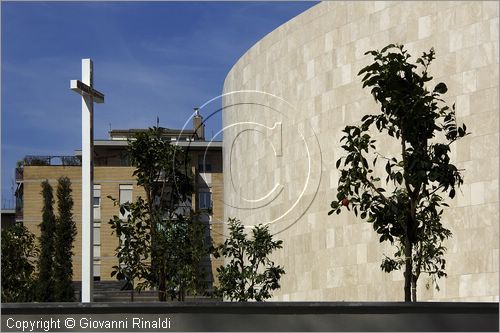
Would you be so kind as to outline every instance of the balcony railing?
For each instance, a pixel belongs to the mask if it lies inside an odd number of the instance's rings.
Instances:
[[[83,164],[80,158],[76,156],[43,156],[27,155],[23,161],[23,165],[30,166],[58,165],[69,166],[79,166]]]
[[[18,166],[15,170],[15,177],[16,181],[22,181],[24,177],[24,166],[81,166],[81,158],[77,156],[42,156],[28,155],[22,160],[18,162]]]
[[[80,157],[74,156],[43,156],[27,155],[21,163],[24,166],[81,166],[81,161]]]

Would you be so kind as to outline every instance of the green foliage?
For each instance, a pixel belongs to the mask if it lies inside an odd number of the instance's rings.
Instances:
[[[163,267],[165,284],[165,293],[172,299],[176,298],[183,301],[187,292],[194,294],[202,292],[206,287],[201,282],[204,275],[200,268],[201,259],[208,254],[208,250],[203,241],[205,230],[204,224],[198,219],[198,215],[192,213],[187,216],[177,215],[175,220],[164,222],[156,232],[158,249],[163,249],[163,254],[157,258],[158,266]],[[126,221],[121,220],[118,216],[114,216],[109,223],[113,232],[120,238],[120,244],[116,249],[119,265],[113,266],[114,271],[110,275],[132,282],[133,288],[131,295],[133,301],[133,290],[140,292],[149,287],[154,287],[158,278],[151,269],[151,257],[152,251],[150,222],[147,203],[140,196],[135,202],[122,204],[120,208],[122,215],[126,216]],[[138,284],[134,287],[134,280],[141,280]],[[112,199],[117,206],[117,200]]]
[[[279,280],[285,272],[281,266],[276,266],[268,257],[274,250],[282,248],[282,240],[274,241],[269,231],[267,226],[260,225],[256,226],[252,229],[252,238],[248,239],[244,231],[244,227],[238,219],[228,219],[230,236],[224,242],[215,249],[215,257],[222,256],[230,261],[224,266],[217,268],[220,286],[215,288],[215,294],[220,297],[225,297],[232,301],[238,301],[243,302],[251,300],[262,301],[271,297],[271,292],[280,288]]]
[[[125,279],[132,284],[131,297],[132,302],[134,289],[140,291],[148,286],[148,282],[142,282],[134,287],[135,280],[148,277],[150,270],[151,243],[150,226],[147,213],[147,205],[141,197],[136,202],[123,204],[120,208],[121,215],[126,216],[126,221],[121,220],[116,214],[109,222],[113,231],[118,237],[120,241],[118,246],[115,250],[120,264],[113,266],[112,277],[116,275],[117,279],[121,280]],[[115,206],[119,204],[116,199],[111,198]]]
[[[160,260],[165,268],[166,284],[166,290],[171,299],[176,298],[181,301],[184,301],[186,292],[195,295],[203,293],[207,286],[201,283],[206,273],[200,269],[200,264],[203,258],[209,254],[209,250],[205,245],[203,241],[205,233],[205,225],[199,220],[199,215],[192,212],[186,216],[179,214],[176,219],[165,223],[159,233],[159,242],[160,248],[165,248],[170,250],[163,253]]]
[[[146,194],[146,200],[153,218],[159,222],[165,214],[174,215],[178,205],[182,202],[189,198],[193,190],[189,175],[191,171],[187,166],[186,156],[181,147],[172,145],[169,139],[162,137],[160,128],[154,127],[145,132],[137,133],[135,140],[129,141],[128,151],[132,165],[136,167],[133,175],[137,177],[137,184],[144,187]]]
[[[38,262],[38,278],[36,290],[36,300],[40,302],[47,302],[54,301],[55,290],[54,287],[54,262],[55,240],[56,219],[53,210],[54,199],[52,186],[49,184],[48,179],[41,183],[42,189],[41,193],[43,198],[42,221],[40,225],[41,233],[39,240],[41,248],[40,256]]]
[[[31,233],[21,224],[16,224],[1,231],[1,268],[2,302],[6,303],[11,302],[30,302],[34,300],[35,285],[36,281],[35,272],[35,259],[38,254],[38,250],[35,244],[35,236]]]
[[[134,174],[137,178],[137,184],[145,188],[145,200],[139,197],[135,203],[127,203],[121,206],[122,215],[128,215],[127,221],[121,221],[116,215],[110,222],[121,242],[120,246],[116,249],[120,264],[115,267],[113,274],[120,278],[125,277],[131,281],[139,278],[142,282],[136,286],[136,290],[141,290],[147,287],[157,287],[159,291],[159,301],[165,301],[168,296],[184,301],[186,293],[197,293],[201,290],[200,282],[203,274],[200,270],[201,259],[208,254],[208,249],[203,243],[205,227],[196,214],[191,211],[190,200],[193,189],[190,177],[191,170],[187,166],[186,155],[180,147],[172,145],[170,141],[161,135],[161,129],[155,127],[137,135],[135,139],[129,142],[128,152],[132,165],[136,167]]]
[[[53,268],[55,288],[55,300],[59,302],[69,302],[75,300],[74,293],[74,289],[72,285],[73,270],[72,259],[73,254],[72,250],[77,231],[72,212],[73,206],[71,183],[70,179],[66,177],[60,177],[58,181],[57,195],[58,201],[58,216],[56,225],[55,236],[56,244],[54,254],[54,268]]]
[[[425,272],[434,279],[446,276],[443,241],[451,236],[451,232],[441,224],[442,207],[447,205],[438,193],[445,193],[451,198],[455,197],[456,190],[463,182],[460,172],[451,162],[449,155],[451,144],[467,134],[465,125],[457,126],[454,104],[450,109],[441,98],[447,91],[446,85],[440,82],[430,92],[425,85],[432,79],[427,70],[434,57],[433,48],[416,60],[416,65],[409,62],[410,56],[402,45],[391,44],[379,51],[370,51],[366,53],[372,55],[375,61],[361,70],[358,75],[363,75],[363,87],[371,88],[371,93],[381,108],[381,113],[362,117],[360,126],[346,126],[341,141],[342,147],[348,154],[337,161],[336,166],[341,172],[338,185],[337,200],[332,201],[330,215],[335,212],[339,214],[344,207],[373,225],[374,230],[380,235],[380,242],[389,241],[397,247],[394,258],[386,257],[380,267],[387,272],[405,267],[405,301],[416,300],[416,284],[421,272]],[[374,125],[378,132],[384,133],[400,143],[401,153],[395,156],[384,156],[378,152],[370,131]],[[386,173],[385,184],[394,189],[391,194],[381,185],[382,181],[375,173],[378,160],[384,160]],[[437,142],[436,136],[438,132],[444,133],[444,143]]]
[[[74,301],[74,290],[72,286],[72,276],[73,272],[72,263],[72,252],[73,244],[76,234],[76,227],[72,213],[73,203],[71,185],[69,178],[61,176],[58,180],[57,196],[58,200],[58,211],[59,217],[56,217],[53,210],[54,200],[52,187],[47,180],[42,183],[42,196],[44,201],[42,213],[42,223],[40,224],[41,234],[39,240],[41,248],[41,252],[38,262],[38,277],[36,289],[36,300],[40,302],[65,301]]]

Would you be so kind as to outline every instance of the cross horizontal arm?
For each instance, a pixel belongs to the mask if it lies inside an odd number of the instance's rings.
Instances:
[[[104,94],[96,90],[84,83],[79,80],[71,80],[70,83],[70,89],[80,94],[81,95],[87,95],[93,97],[95,103],[104,103]]]

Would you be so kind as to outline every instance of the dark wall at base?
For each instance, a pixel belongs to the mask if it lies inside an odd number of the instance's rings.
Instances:
[[[40,326],[35,331],[62,331],[69,332],[84,331],[88,332],[115,331],[245,331],[472,331],[499,331],[499,303],[438,303],[360,302],[343,302],[339,303],[323,302],[282,302],[248,303],[204,302],[200,303],[97,303],[90,304],[74,303],[52,303],[2,304],[2,331],[22,331],[21,325],[36,323]]]

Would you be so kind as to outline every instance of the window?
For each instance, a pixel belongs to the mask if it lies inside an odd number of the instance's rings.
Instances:
[[[94,259],[93,266],[93,271],[94,269],[93,275],[94,273],[93,280],[96,281],[100,281],[100,266],[101,268],[100,260]]]
[[[199,163],[198,168],[200,173],[210,172],[212,171],[212,167],[210,163]]]
[[[100,212],[101,204],[101,185],[95,184],[93,190],[93,208],[94,220],[98,220],[98,222],[101,218]]]
[[[94,256],[96,257],[100,257],[100,243],[101,245],[100,238],[100,222],[94,222],[93,234],[94,240]]]
[[[212,207],[211,196],[211,192],[207,191],[203,191],[199,193],[199,205],[198,203],[199,209],[209,209]]]
[[[119,185],[119,199],[120,205],[121,205],[128,202],[132,202],[133,186],[134,185]],[[121,211],[119,215],[120,219],[125,219],[129,216],[127,215],[123,215],[122,216]]]
[[[100,253],[101,247],[100,231],[101,223],[99,222],[94,222],[93,235],[93,245],[94,255],[93,262],[94,280],[100,280],[100,263],[101,251]]]
[[[120,166],[129,166],[131,165],[130,160],[129,154],[127,153],[120,153]]]
[[[211,173],[212,171],[212,167],[211,163],[212,161],[209,155],[204,154],[202,155],[198,155],[198,169],[200,173]]]

